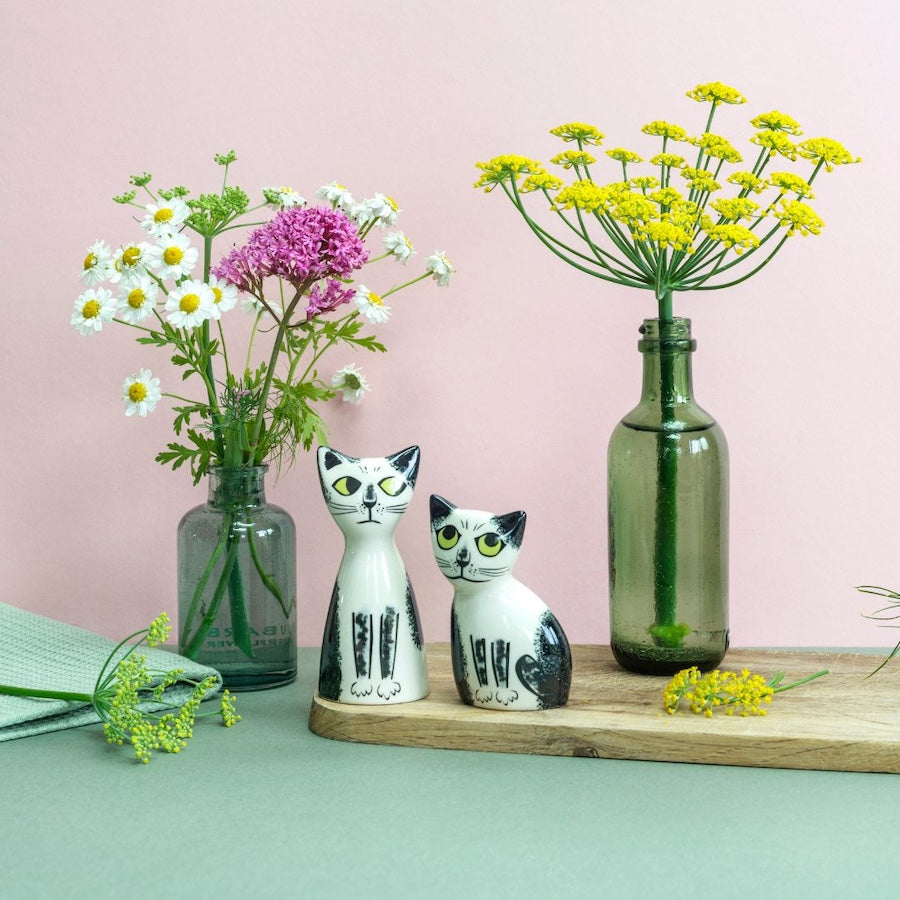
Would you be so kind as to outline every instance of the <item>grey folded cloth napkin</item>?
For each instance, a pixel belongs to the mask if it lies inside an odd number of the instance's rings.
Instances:
[[[91,693],[102,665],[118,642],[92,632],[0,603],[0,684],[41,689]],[[51,699],[26,698],[0,694],[0,741],[99,722],[100,718],[90,704]],[[142,645],[136,652],[145,655],[149,669],[166,671],[180,667],[188,678],[197,682],[210,675],[216,676],[216,691],[221,687],[222,678],[215,670],[170,652]],[[165,690],[165,701],[146,708],[157,709],[184,704],[194,689],[188,684],[176,684]]]

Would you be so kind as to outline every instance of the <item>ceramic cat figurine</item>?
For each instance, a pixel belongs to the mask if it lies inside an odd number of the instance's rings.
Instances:
[[[354,704],[381,704],[414,701],[429,694],[425,650],[414,592],[394,540],[394,532],[413,495],[420,457],[419,448],[414,446],[386,458],[354,458],[327,447],[319,447],[317,456],[320,481],[327,508],[345,537],[345,545],[326,620],[320,660],[319,694],[326,699]]]
[[[433,550],[438,566],[454,587],[451,617],[451,651],[453,671],[459,695],[466,704],[489,709],[547,709],[564,705],[568,699],[572,666],[568,640],[558,620],[538,596],[511,575],[521,544],[527,516],[522,511],[499,516],[483,511],[457,508],[441,497],[432,494],[430,505]]]

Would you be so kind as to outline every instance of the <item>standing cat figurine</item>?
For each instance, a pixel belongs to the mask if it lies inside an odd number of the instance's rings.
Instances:
[[[521,545],[527,515],[522,511],[500,516],[478,510],[460,509],[435,494],[430,501],[433,549],[439,569],[453,583],[454,593],[451,616],[451,651],[453,671],[459,695],[466,704],[489,709],[549,709],[566,704],[571,681],[572,662],[568,640],[558,620],[537,595],[510,575]]]
[[[319,694],[326,699],[355,704],[381,704],[414,701],[429,694],[425,651],[414,593],[393,537],[397,525],[412,497],[420,460],[420,448],[413,446],[386,458],[352,458],[327,447],[319,447],[317,456],[320,481],[327,508],[345,537],[345,545],[326,620],[320,660]]]

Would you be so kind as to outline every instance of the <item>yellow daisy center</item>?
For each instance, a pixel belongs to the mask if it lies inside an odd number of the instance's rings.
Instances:
[[[154,214],[153,218],[156,223],[164,223],[169,221],[174,217],[173,211],[169,208],[161,208]]]
[[[95,299],[91,299],[85,303],[82,309],[82,314],[85,319],[90,319],[98,316],[101,308],[99,302]]]
[[[194,293],[187,293],[181,299],[179,305],[181,311],[188,314],[195,312],[200,305],[200,299],[198,295]]]
[[[215,304],[219,304],[222,298],[222,291],[219,287],[213,286],[211,289],[213,293],[214,301]]]
[[[383,304],[382,298],[374,292],[370,292],[368,295],[368,299],[371,304],[377,306],[382,306]]]
[[[122,264],[131,267],[135,266],[140,261],[141,252],[139,248],[134,246],[132,246],[125,249],[122,254]]]
[[[184,253],[179,247],[175,246],[167,247],[163,254],[163,260],[168,265],[177,265],[183,259]]]
[[[141,288],[135,288],[129,292],[127,299],[128,306],[134,309],[140,309],[144,302],[145,298],[145,294]]]
[[[129,398],[133,403],[138,403],[144,400],[147,396],[147,387],[141,382],[136,382],[129,386],[128,393]]]
[[[392,197],[388,196],[386,198],[393,211],[396,212],[398,211],[398,204]]]
[[[86,272],[91,269],[97,265],[98,261],[97,257],[94,253],[90,253],[85,257],[83,267]]]

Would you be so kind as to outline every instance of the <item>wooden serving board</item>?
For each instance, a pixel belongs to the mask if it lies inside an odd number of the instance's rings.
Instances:
[[[471,708],[459,700],[452,674],[449,643],[427,645],[431,692],[427,698],[412,703],[369,706],[336,703],[314,695],[308,722],[313,733],[336,740],[408,746],[517,753],[802,769],[900,773],[900,680],[890,667],[867,679],[880,658],[857,654],[776,650],[730,650],[720,668],[739,671],[745,667],[768,678],[778,671],[785,672],[785,684],[826,668],[830,674],[803,686],[775,695],[767,716],[740,717],[718,714],[710,718],[684,711],[670,716],[662,708],[662,691],[669,678],[631,674],[618,668],[608,646],[573,646],[573,683],[567,707],[544,711],[494,711]]]

